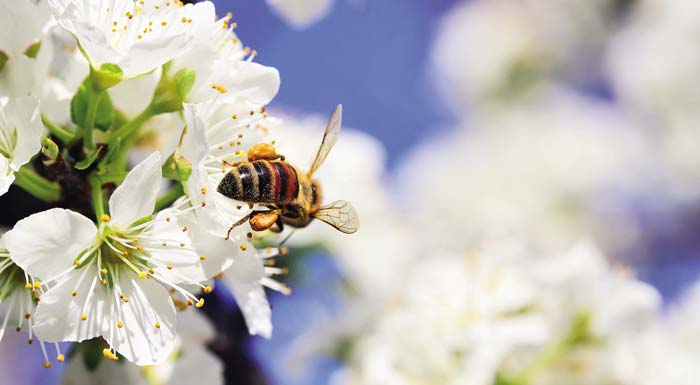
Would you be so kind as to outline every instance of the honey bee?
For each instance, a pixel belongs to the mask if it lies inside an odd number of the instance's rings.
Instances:
[[[251,204],[260,204],[268,210],[255,210],[242,218],[229,228],[227,239],[234,228],[248,221],[253,231],[262,231],[268,229],[280,233],[286,225],[297,228],[304,228],[314,219],[321,220],[342,232],[350,234],[356,232],[359,226],[359,222],[355,209],[348,201],[338,201],[322,206],[322,197],[319,183],[313,179],[313,175],[323,163],[338,138],[342,123],[342,106],[338,105],[329,119],[320,147],[308,172],[302,173],[295,167],[285,161],[284,156],[277,153],[272,145],[265,143],[254,144],[249,150],[247,155],[248,161],[234,164],[232,169],[226,174],[217,187],[218,192],[229,198]]]

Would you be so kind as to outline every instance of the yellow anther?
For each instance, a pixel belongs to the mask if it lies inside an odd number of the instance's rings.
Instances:
[[[143,246],[139,245],[137,245],[136,248],[138,251],[143,251]]]
[[[209,285],[208,285],[203,288],[203,292],[207,294],[211,293],[213,290],[211,286]]]
[[[168,270],[172,270],[173,268],[173,266],[172,265],[167,265],[166,267]]]
[[[107,285],[107,281],[106,279],[102,279],[101,282],[102,285],[105,286]]]
[[[235,114],[232,114],[232,119],[235,119],[233,120],[237,119],[237,114],[233,113]]]
[[[138,277],[141,279],[146,279],[147,277],[147,273],[145,271],[141,271],[138,273]]]
[[[108,214],[102,214],[100,218],[101,221],[107,223],[105,222],[109,222],[111,219],[111,218]]]
[[[202,261],[206,260],[206,256],[202,255],[199,256],[200,261]]]
[[[118,361],[119,359],[110,349],[106,348],[104,349],[103,350],[103,355],[104,357],[114,361]]]
[[[198,308],[202,308],[203,307],[205,303],[204,299],[199,299],[199,300],[195,306]]]
[[[101,271],[102,274],[107,274],[108,272],[109,271],[105,268],[102,268]]]
[[[123,328],[123,326],[124,326],[122,321],[118,321],[117,323],[117,327],[119,328]]]
[[[77,294],[77,291],[73,290],[71,293],[71,294],[74,298]]]
[[[201,190],[202,194],[206,194],[207,193],[207,189],[206,187],[202,187]]]
[[[187,305],[190,306],[192,306],[194,303],[192,299],[188,299],[187,301]]]
[[[165,27],[166,25],[167,27],[167,23],[168,22],[165,21],[161,22],[161,26]]]
[[[44,362],[43,365],[44,368],[48,369],[52,368],[52,364],[51,363],[47,361],[48,362]]]
[[[65,360],[65,356],[63,354],[59,354],[56,359],[57,359],[58,362],[64,362]]]
[[[224,93],[225,93],[228,91],[226,87],[222,85],[216,84],[215,83],[211,85],[211,88],[214,89],[223,94]]]
[[[248,244],[242,244],[241,243],[240,248],[242,251],[246,251],[248,246],[246,245]]]
[[[158,329],[162,328],[161,327],[161,324],[158,322],[155,323],[155,328]]]
[[[37,281],[35,281],[33,285],[34,288],[37,289],[41,288],[41,282]]]
[[[81,266],[82,262],[80,260],[76,260],[74,263],[76,267],[77,265],[77,267]]]
[[[32,289],[32,284],[28,283],[25,285],[26,290],[27,289]]]
[[[88,317],[87,316],[86,314],[82,314],[81,316],[81,320],[86,321]]]

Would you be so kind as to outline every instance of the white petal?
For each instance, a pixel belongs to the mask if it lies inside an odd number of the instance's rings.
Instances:
[[[144,378],[140,367],[128,363],[111,361],[106,359],[101,360],[98,367],[93,371],[89,370],[85,365],[85,361],[80,355],[74,359],[70,359],[67,366],[61,375],[60,385],[83,385],[88,384],[111,385],[149,385],[149,382]]]
[[[224,385],[224,379],[223,377],[224,369],[223,363],[213,354],[201,346],[192,344],[183,347],[183,353],[181,357],[177,362],[171,377],[168,382],[168,385],[189,385],[193,384]],[[201,369],[206,367],[206,371]]]
[[[0,154],[0,196],[6,193],[11,185],[15,179],[14,175],[9,168],[9,163],[7,159]]]
[[[208,144],[206,138],[205,125],[198,115],[198,110],[200,107],[196,104],[183,103],[186,126],[180,145],[179,154],[192,164],[194,170],[208,152]]]
[[[264,276],[264,268],[261,260],[251,256],[242,256],[234,260],[232,266],[225,272],[224,279],[231,290],[245,318],[250,334],[256,335],[260,335],[266,338],[270,338],[272,332],[271,311],[264,289],[259,282]]]
[[[116,330],[116,334],[113,339],[109,334],[104,336],[108,344],[130,361],[138,365],[157,365],[165,361],[172,351],[175,343],[176,312],[172,300],[166,289],[152,279],[141,280],[130,274],[120,277],[120,290],[129,300],[128,304],[120,301],[120,310],[115,309],[112,318],[114,326],[119,321],[123,322],[124,327]],[[160,327],[156,328],[156,322]]]
[[[14,262],[30,274],[46,281],[54,279],[61,273],[73,265],[75,259],[81,251],[86,249],[95,242],[97,229],[93,222],[84,216],[69,210],[56,208],[34,214],[18,222],[13,229],[5,235],[6,246],[9,251]]]
[[[141,244],[150,255],[151,259],[161,267],[157,267],[158,275],[171,282],[187,284],[194,284],[204,281],[211,276],[204,276],[199,255],[192,246],[192,242],[189,236],[189,229],[182,231],[189,226],[182,224],[178,221],[174,210],[162,210],[154,221],[153,229],[149,233],[149,237],[141,240]],[[170,270],[161,266],[171,266]],[[167,240],[164,247],[163,240]],[[166,218],[170,218],[169,222]]]
[[[102,335],[108,326],[112,300],[110,289],[102,286],[98,281],[96,267],[92,265],[71,272],[55,286],[42,295],[34,316],[34,331],[41,340],[48,342],[75,341],[79,342]],[[94,289],[87,306],[85,305],[91,285]],[[80,319],[83,314],[88,315],[86,320]],[[76,290],[76,296],[72,295],[72,290]]]
[[[39,112],[39,100],[32,97],[24,97],[20,98],[12,98],[6,107],[14,120],[17,133],[17,142],[14,151],[11,166],[14,170],[19,170],[20,167],[25,164],[39,151],[41,135],[44,129]]]
[[[230,90],[226,95],[231,95],[237,97],[241,96],[246,98],[255,103],[266,105],[277,95],[280,85],[280,77],[277,68],[262,65],[254,62],[243,61],[221,60],[215,64],[213,70],[214,72],[213,81],[226,87]],[[210,92],[216,92],[209,87]]]
[[[205,344],[210,341],[215,337],[216,333],[215,329],[207,317],[203,315],[200,311],[191,308],[178,314],[178,326],[179,334],[184,346],[200,344]]]
[[[124,228],[136,221],[153,213],[157,196],[161,187],[162,177],[160,152],[154,152],[146,159],[131,170],[122,183],[114,192],[111,197],[109,202],[110,214],[115,225]]]

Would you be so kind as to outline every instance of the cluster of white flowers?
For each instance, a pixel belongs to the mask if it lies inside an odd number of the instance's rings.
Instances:
[[[5,194],[13,184],[54,207],[23,218],[0,238],[0,340],[9,328],[28,331],[30,344],[36,338],[45,357],[45,367],[66,359],[57,342],[91,340],[73,350],[89,355],[97,348],[98,356],[117,361],[122,357],[137,365],[160,365],[184,348],[184,361],[208,355],[202,346],[211,335],[201,323],[178,325],[179,312],[192,313],[206,304],[203,295],[212,292],[215,279],[223,278],[237,300],[251,333],[269,338],[272,328],[264,286],[286,293],[290,290],[272,277],[284,272],[271,264],[280,251],[266,233],[254,232],[248,223],[230,229],[258,206],[230,200],[216,191],[229,166],[246,160],[249,147],[269,142],[267,105],[275,96],[281,83],[276,69],[252,62],[257,53],[241,44],[233,30],[232,14],[218,19],[210,1],[187,5],[171,0],[120,1],[58,0],[1,0],[0,9],[0,194]],[[151,374],[169,383],[191,379],[204,380],[200,372],[180,363],[174,368],[161,367]],[[80,382],[80,373],[87,370],[79,358],[69,364],[73,374],[64,383]],[[112,371],[126,366],[105,364],[98,369],[99,377],[119,379]],[[140,376],[148,372],[128,365],[128,375]],[[56,345],[55,361],[46,344]],[[218,377],[221,369],[207,372]]]

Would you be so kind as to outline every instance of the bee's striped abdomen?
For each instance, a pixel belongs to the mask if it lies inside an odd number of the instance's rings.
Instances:
[[[292,166],[285,162],[279,161],[256,161],[242,163],[233,168],[230,172],[226,174],[218,186],[217,191],[230,198],[246,202],[257,203],[287,203],[296,199],[299,191],[299,184],[296,171]]]

